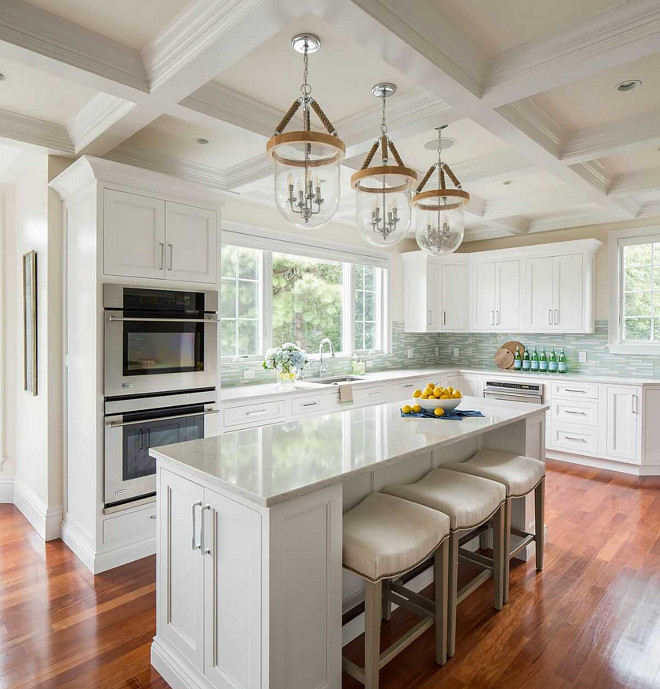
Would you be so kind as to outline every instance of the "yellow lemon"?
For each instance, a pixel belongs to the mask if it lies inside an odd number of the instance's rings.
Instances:
[[[438,389],[434,390],[434,394],[435,398],[440,398],[442,394],[443,393],[439,390]]]
[[[421,410],[421,406],[417,404],[412,407],[412,411],[415,413],[419,413]]]
[[[436,408],[434,411],[435,416],[440,417],[444,415],[445,414],[445,410],[443,408],[439,407],[440,408]]]
[[[422,395],[422,391],[418,389],[416,390],[415,390],[413,394],[413,398],[418,398]]]
[[[455,390],[452,394],[452,398],[456,399],[460,399],[462,396],[461,392],[457,390]]]
[[[446,393],[445,393],[439,397],[441,398],[439,399],[451,399],[450,395]]]
[[[454,388],[451,386],[449,386],[446,390],[449,392],[453,392]]]
[[[411,406],[409,405],[404,405],[401,409],[401,411],[405,414],[410,414],[412,410]]]
[[[429,395],[425,392],[421,395],[421,399],[428,399]]]
[[[426,387],[429,388],[433,389],[435,388],[435,384],[433,383],[427,383]]]

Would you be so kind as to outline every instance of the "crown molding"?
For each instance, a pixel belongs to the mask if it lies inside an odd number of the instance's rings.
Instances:
[[[135,107],[135,103],[106,93],[98,93],[72,118],[67,127],[68,132],[73,144],[76,153],[83,152],[87,146],[100,137],[114,124],[120,120],[131,110]]]
[[[606,169],[600,161],[596,160],[593,160],[571,166],[572,171],[573,170],[594,187],[607,194],[610,186],[610,180]]]
[[[148,93],[148,84],[139,52],[94,32],[86,29],[21,0],[1,0],[0,5],[0,55],[23,62],[28,52],[30,65],[63,78],[68,78],[93,88],[125,97],[136,97],[136,93]]]
[[[638,214],[638,217],[651,217],[660,216],[660,200],[654,200],[643,203]]]
[[[653,145],[657,146],[660,142],[660,110],[635,116],[619,121],[579,131],[573,134],[566,142],[560,158],[570,164],[587,161],[608,156],[623,150],[642,145],[649,146]]]
[[[614,178],[608,190],[609,195],[623,195],[648,192],[655,192],[660,191],[660,171],[652,170],[644,171],[619,175]]]
[[[483,101],[494,107],[522,99],[564,84],[573,82],[604,70],[656,53],[660,36],[660,8],[656,0],[635,0],[635,2],[624,2],[604,11],[586,18],[545,37],[524,43],[498,55],[488,78]]]
[[[234,189],[256,182],[269,176],[273,173],[273,162],[265,154],[257,156],[228,168],[224,171],[227,188]]]
[[[559,158],[562,144],[565,137],[565,132],[560,122],[548,113],[535,99],[531,98],[525,101],[514,103],[497,108],[497,112],[556,158]]]
[[[27,144],[45,148],[55,154],[74,155],[74,147],[65,126],[31,117],[3,110],[0,110],[0,137]]]

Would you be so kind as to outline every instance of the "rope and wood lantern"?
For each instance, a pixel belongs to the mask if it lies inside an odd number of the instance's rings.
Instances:
[[[360,169],[351,176],[351,185],[356,191],[356,219],[358,226],[365,238],[370,244],[378,246],[389,246],[397,243],[404,238],[411,224],[411,208],[410,197],[412,189],[417,181],[417,173],[412,169],[405,166],[394,144],[387,133],[386,112],[386,99],[396,93],[396,86],[391,83],[379,83],[372,88],[372,95],[382,99],[381,134],[374,142]],[[381,165],[370,166],[378,151],[380,151]],[[390,164],[390,153],[396,164]]]
[[[469,202],[470,195],[462,189],[461,183],[448,165],[442,161],[442,131],[447,125],[436,128],[438,135],[438,161],[431,166],[417,188],[412,200],[412,204],[415,210],[415,219],[416,239],[420,249],[430,254],[439,255],[454,252],[460,245],[464,238],[465,216],[465,208]],[[436,171],[437,173],[437,188],[423,190]],[[455,188],[448,188],[446,182],[447,176]]]
[[[304,71],[300,97],[295,100],[278,125],[267,143],[267,151],[274,162],[275,203],[280,213],[291,223],[300,228],[319,227],[327,223],[336,213],[340,195],[340,165],[345,155],[345,146],[334,127],[319,104],[311,95],[312,89],[308,82],[308,55],[317,51],[321,44],[319,37],[312,34],[298,34],[291,40],[293,49],[303,54]],[[302,130],[284,131],[299,110],[302,110]],[[326,131],[320,132],[311,130],[311,112],[317,116]]]

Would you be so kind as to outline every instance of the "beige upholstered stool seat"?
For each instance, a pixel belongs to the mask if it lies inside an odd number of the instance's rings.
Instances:
[[[545,474],[545,463],[536,459],[504,452],[486,449],[478,452],[471,458],[464,462],[444,465],[452,470],[462,472],[496,481],[504,485],[506,489],[507,497],[521,497],[530,492],[541,480]]]
[[[383,492],[429,507],[449,515],[451,530],[459,530],[473,528],[479,525],[489,518],[506,498],[506,490],[502,484],[465,473],[439,468],[430,472],[415,484],[390,486],[383,489]]]
[[[450,521],[447,515],[425,506],[380,493],[370,495],[354,508],[345,513],[343,524],[343,566],[371,581],[377,581],[404,573],[428,558],[437,548],[441,541],[449,535]]]

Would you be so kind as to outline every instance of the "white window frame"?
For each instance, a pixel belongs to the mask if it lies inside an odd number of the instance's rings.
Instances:
[[[343,263],[343,293],[342,352],[336,352],[336,357],[348,357],[369,352],[376,354],[391,353],[391,326],[389,312],[389,300],[391,273],[391,257],[387,253],[367,250],[314,237],[289,235],[285,233],[233,221],[222,220],[221,244],[232,244],[262,250],[261,291],[261,333],[264,350],[272,346],[272,252],[281,253]],[[354,350],[355,309],[352,264],[360,264],[381,268],[380,303],[381,332],[380,336],[381,348],[377,350]],[[248,356],[232,356],[222,357],[223,362],[240,361],[253,362],[262,360],[263,354]],[[318,352],[308,352],[310,359],[318,359]]]
[[[624,275],[623,262],[623,248],[629,245],[660,242],[660,226],[649,226],[625,230],[611,231],[608,236],[609,245],[608,249],[609,269],[609,319],[608,336],[610,353],[623,354],[660,355],[660,343],[627,341],[623,339],[623,301],[624,297],[623,284]]]

